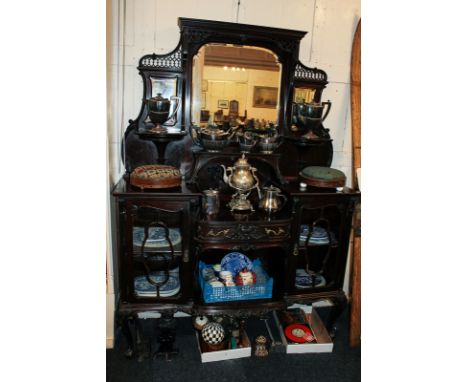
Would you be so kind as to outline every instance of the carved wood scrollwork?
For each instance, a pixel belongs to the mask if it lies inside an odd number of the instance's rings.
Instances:
[[[232,230],[225,237],[232,240],[250,240],[252,239],[257,240],[265,236],[265,232],[262,228],[255,225],[249,224],[239,224]]]
[[[286,233],[286,231],[281,227],[277,227],[276,231],[274,228],[271,229],[267,227],[264,228],[266,234],[269,236],[279,236]]]
[[[152,54],[143,56],[140,60],[139,65],[139,69],[165,70],[181,72],[183,71],[182,64],[182,49],[180,43],[174,51],[164,55],[158,55],[154,53]]]
[[[212,36],[214,34],[211,32],[209,32],[197,30],[188,29],[184,31],[184,38],[185,38],[187,42],[194,43],[200,43],[206,41],[208,37]]]
[[[241,245],[235,245],[230,247],[230,250],[235,251],[243,251],[247,252],[248,251],[252,251],[258,249],[258,248],[256,245],[252,244],[243,244]]]
[[[295,52],[298,47],[298,41],[286,40],[288,41],[277,41],[277,45],[283,50],[287,52]]]
[[[211,237],[226,237],[230,229],[228,228],[219,230],[211,229],[207,232],[206,236]]]
[[[306,66],[301,63],[297,63],[294,73],[294,78],[297,80],[305,80],[325,82],[327,81],[327,76],[326,72],[320,69],[316,68],[310,68]]]
[[[264,227],[251,224],[238,224],[235,226],[225,227],[211,228],[205,233],[202,225],[198,227],[198,234],[200,238],[215,239],[244,240],[255,240],[273,238],[288,237],[288,232],[287,227]]]

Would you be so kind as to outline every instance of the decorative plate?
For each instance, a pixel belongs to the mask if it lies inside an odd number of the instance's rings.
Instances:
[[[178,272],[178,268],[170,271],[169,276],[167,282],[159,287],[160,297],[168,297],[174,295],[178,293],[180,289],[180,282]],[[134,278],[134,288],[136,296],[147,297],[156,297],[156,286],[149,283],[145,276],[138,276]],[[164,272],[160,271],[156,272],[152,272],[149,277],[155,282],[161,282],[165,280]]]
[[[295,323],[287,326],[284,330],[286,337],[293,342],[300,343],[313,342],[315,339],[310,328],[305,325]]]
[[[237,252],[232,252],[223,257],[221,261],[221,269],[224,271],[231,271],[232,275],[236,275],[245,268],[249,271],[251,271],[253,267],[253,263],[248,257],[241,253]]]
[[[169,243],[165,235],[165,231],[163,227],[149,227],[147,240],[145,244],[145,248],[152,249],[159,249],[169,247]],[[144,227],[133,227],[133,243],[135,247],[141,247],[145,236]],[[169,239],[171,240],[173,247],[181,243],[181,236],[179,228],[169,228]]]
[[[325,286],[326,284],[326,280],[322,275],[318,274],[314,275],[316,277],[312,277],[314,276],[308,274],[304,269],[297,269],[296,272],[295,283],[295,287],[300,289],[303,288],[309,288]]]
[[[328,236],[327,230],[319,226],[315,226],[313,229],[311,236],[313,238],[323,238],[323,237],[327,238]]]

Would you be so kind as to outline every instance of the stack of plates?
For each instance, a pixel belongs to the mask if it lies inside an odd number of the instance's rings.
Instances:
[[[166,283],[159,287],[159,297],[169,297],[177,294],[180,290],[179,267],[169,271],[169,277]],[[157,297],[156,286],[149,283],[145,276],[136,276],[134,279],[134,289],[136,297]],[[158,271],[150,273],[150,278],[155,282],[161,282],[165,280],[165,276],[163,271]]]
[[[309,245],[326,245],[330,243],[330,239],[327,230],[319,226],[315,226],[311,234],[307,243]],[[307,238],[309,234],[309,226],[305,225],[301,225],[300,230],[299,245],[305,245]]]
[[[149,227],[148,233],[148,237],[145,244],[145,249],[151,250],[152,249],[154,250],[169,249],[169,242],[166,237],[164,227]],[[145,236],[145,232],[143,227],[133,227],[133,243],[134,247],[140,249],[143,242]],[[171,240],[173,247],[181,243],[181,236],[179,228],[169,228],[169,239]]]
[[[296,288],[301,289],[312,288],[317,287],[321,287],[326,285],[326,281],[324,277],[319,274],[311,275],[307,273],[304,269],[296,269],[295,286]]]

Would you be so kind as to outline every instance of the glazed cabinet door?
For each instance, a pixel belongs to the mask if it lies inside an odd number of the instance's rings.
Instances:
[[[346,264],[352,213],[354,204],[352,198],[339,194],[331,196],[309,196],[296,198],[296,217],[293,230],[293,249],[288,268],[288,294],[304,294],[322,292],[342,289]]]
[[[191,252],[192,222],[191,217],[195,204],[188,200],[127,199],[120,202],[121,214],[120,235],[121,239],[120,262],[120,276],[122,301],[130,303],[177,303],[185,301],[192,297],[192,256]]]

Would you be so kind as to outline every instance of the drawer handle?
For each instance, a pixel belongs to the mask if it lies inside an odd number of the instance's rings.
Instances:
[[[228,234],[230,229],[228,227],[227,229],[221,230],[217,232],[215,232],[212,228],[207,234],[207,236],[217,237],[220,236],[224,237],[225,236]]]
[[[268,228],[264,228],[266,234],[268,235],[272,234],[274,236],[278,236],[285,233],[285,230],[283,228],[279,227],[278,226],[278,230],[276,231],[273,229]]]

